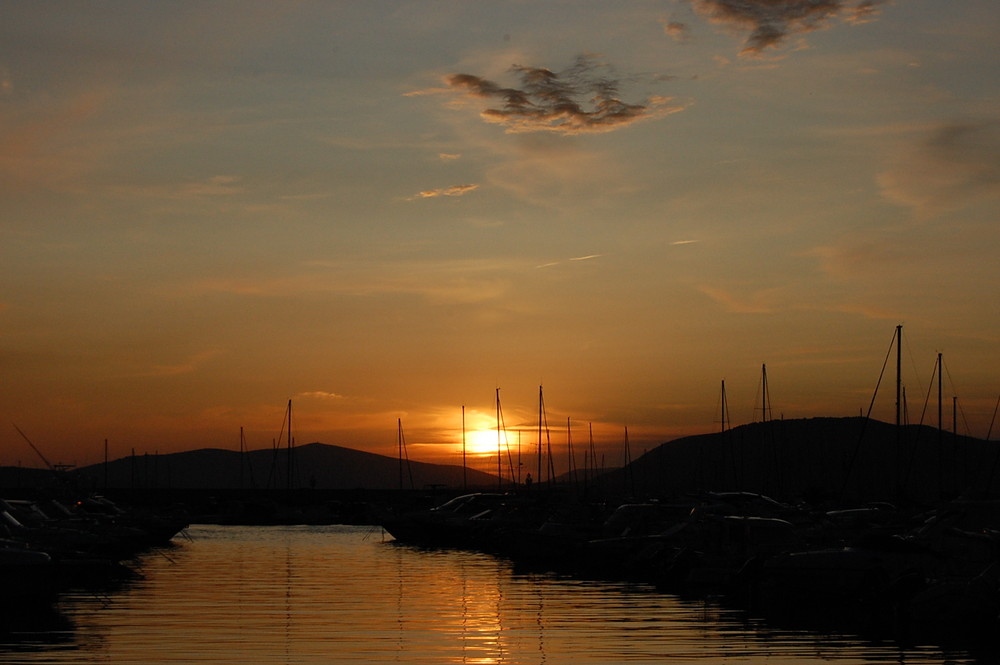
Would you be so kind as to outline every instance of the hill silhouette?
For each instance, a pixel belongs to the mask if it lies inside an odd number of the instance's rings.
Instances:
[[[930,504],[965,493],[994,494],[999,488],[1000,443],[956,435],[926,426],[910,425],[901,427],[860,417],[842,418],[822,417],[747,424],[722,432],[685,437],[661,444],[623,468],[612,469],[591,484],[607,496],[673,496],[700,491],[741,491],[765,494],[781,500],[891,501]],[[287,449],[264,449],[243,453],[219,448],[166,454],[126,457],[68,472],[78,487],[100,489],[215,489],[219,490],[284,489],[289,486]],[[395,458],[329,444],[313,443],[294,448],[290,486],[323,490],[380,490],[442,488],[459,491],[463,486],[463,467],[411,461],[401,469]],[[51,478],[51,471],[35,469],[0,468],[0,487],[28,487]],[[497,477],[468,468],[464,472],[468,488],[496,488]],[[558,480],[566,485],[567,474]]]
[[[607,474],[604,483],[632,495],[675,495],[699,490],[742,491],[766,494],[780,500],[831,498],[853,501],[902,501],[929,504],[963,493],[994,493],[1000,485],[1000,478],[996,478],[999,443],[943,432],[933,427],[914,425],[900,427],[876,420],[855,417],[777,420],[740,426],[723,432],[682,438],[660,445],[624,468]]]
[[[458,488],[463,487],[463,467],[455,465],[443,465],[412,461],[401,465],[398,459],[344,447],[316,442],[294,447],[290,475],[288,449],[261,449],[244,453],[221,449],[204,449],[160,455],[131,456],[78,469],[73,472],[81,486],[101,488],[182,489],[282,489],[288,487],[322,489],[420,489],[432,486]],[[467,468],[464,472],[469,487],[495,485],[496,477]]]

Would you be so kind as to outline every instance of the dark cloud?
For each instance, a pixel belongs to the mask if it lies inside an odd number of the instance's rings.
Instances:
[[[715,23],[726,24],[750,33],[741,54],[756,55],[768,48],[776,48],[789,36],[814,31],[837,17],[851,23],[867,21],[878,12],[877,6],[886,0],[690,0],[695,10]]]
[[[878,179],[884,194],[893,201],[910,206],[919,213],[927,215],[979,201],[1000,199],[1000,123],[992,121],[943,123],[930,129],[922,138],[901,152],[889,169],[880,174]]]
[[[608,69],[586,57],[580,57],[572,67],[560,72],[554,72],[548,69],[516,65],[510,69],[520,80],[520,87],[504,87],[494,82],[472,74],[455,74],[447,77],[446,82],[451,88],[465,93],[473,97],[502,102],[502,106],[484,109],[481,114],[484,119],[503,125],[511,132],[549,131],[564,134],[605,132],[624,127],[636,122],[679,110],[679,107],[668,108],[668,99],[657,97],[648,98],[641,103],[625,103],[619,96],[619,80],[601,73]]]

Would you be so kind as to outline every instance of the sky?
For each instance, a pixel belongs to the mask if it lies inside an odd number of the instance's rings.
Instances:
[[[508,442],[526,455],[537,446],[540,386],[547,444],[565,452],[568,430],[578,468],[590,440],[608,466],[668,440],[720,429],[723,384],[731,425],[772,418],[859,415],[894,420],[894,332],[901,325],[906,420],[937,425],[936,355],[942,356],[945,426],[977,437],[1000,436],[993,419],[1000,392],[1000,61],[996,56],[1000,5],[992,0],[754,0],[241,2],[7,2],[0,5],[0,275],[0,464],[43,465],[28,441],[51,463],[89,465],[109,456],[221,447],[269,448],[281,437],[290,400],[295,445],[317,441],[396,456],[401,425],[409,459],[460,464],[463,423],[470,467],[495,465],[497,397]]]

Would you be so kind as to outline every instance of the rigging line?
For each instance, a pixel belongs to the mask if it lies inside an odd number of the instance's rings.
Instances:
[[[992,433],[993,426],[995,422],[998,410],[1000,407],[1000,396],[998,396],[997,404],[996,404],[986,438],[987,441],[989,441]]]
[[[722,403],[723,397],[720,391],[716,406],[715,413],[721,413],[721,426],[724,432],[725,426],[725,418],[724,407]],[[722,383],[723,387],[725,381],[723,378]]]
[[[934,369],[931,375],[927,391],[913,440],[910,447],[910,452],[909,463],[906,472],[904,484],[908,484],[915,463],[916,453],[924,430],[923,426],[925,417],[934,385],[938,370],[938,363],[935,359]]]
[[[986,489],[988,494],[991,490],[998,466],[1000,463],[1000,447],[998,447],[991,470]],[[990,426],[989,432],[987,436],[987,440],[988,442],[992,432],[992,428],[997,414],[997,409],[1000,408],[1000,396],[998,396],[997,404],[996,404]]]
[[[923,425],[926,413],[933,388],[938,372],[940,371],[937,360],[935,360],[934,371],[933,371],[928,384],[928,390],[924,402],[923,408],[921,412],[921,416],[918,424]]]
[[[957,400],[958,410],[961,415],[963,424],[965,429],[965,436],[971,436],[971,430],[968,424],[967,418],[961,401]],[[955,383],[947,366],[944,366],[945,374],[952,389],[952,393],[957,399],[959,395]],[[957,432],[957,426],[955,426],[956,434]]]
[[[846,494],[847,485],[853,470],[854,465],[858,455],[866,428],[874,405],[877,394],[892,352],[893,346],[896,340],[894,331],[892,342],[891,341],[874,391],[868,408],[868,412],[862,422],[862,427],[856,445],[845,474],[844,483],[842,494]]]
[[[922,381],[919,370],[917,366],[912,347],[908,344],[908,334],[903,338],[907,342],[906,347],[907,352],[915,379],[916,384],[919,385]]]
[[[50,471],[56,471],[55,467],[50,463],[42,453],[19,427],[14,423],[12,423],[13,426],[24,440],[26,441],[31,448],[40,458]]]
[[[758,400],[761,394],[761,388],[763,384],[763,377],[761,377],[758,382],[756,393],[755,393],[753,409],[750,421],[756,423],[757,421],[756,417]],[[763,408],[762,411],[763,414]],[[763,415],[762,418],[763,421]]]

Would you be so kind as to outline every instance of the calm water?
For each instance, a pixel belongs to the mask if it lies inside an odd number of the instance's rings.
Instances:
[[[945,654],[933,647],[902,650],[892,645],[870,644],[856,637],[781,631],[705,602],[682,601],[641,587],[515,574],[507,562],[477,553],[421,550],[384,542],[381,530],[361,527],[277,527],[259,528],[198,526],[189,529],[190,540],[178,538],[176,548],[146,556],[140,563],[143,578],[113,592],[68,594],[59,604],[60,615],[43,628],[0,635],[0,663],[214,664],[417,663],[519,664],[702,663],[970,663],[975,661],[959,653]]]

